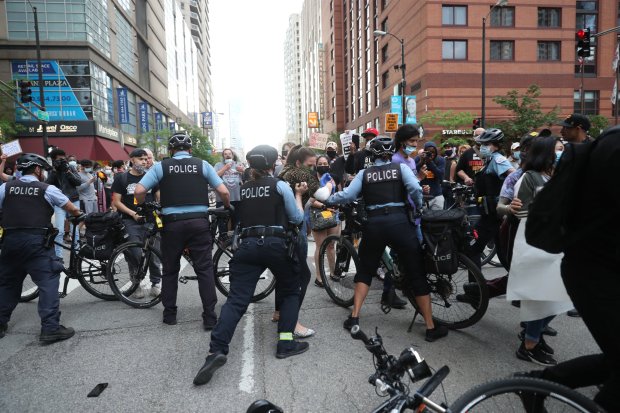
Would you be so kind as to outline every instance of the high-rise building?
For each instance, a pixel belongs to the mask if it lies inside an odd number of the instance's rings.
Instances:
[[[305,141],[309,138],[310,132],[322,131],[322,123],[324,115],[324,95],[323,90],[325,74],[324,71],[325,67],[321,20],[321,0],[305,0],[302,7],[300,27],[301,31],[300,35],[302,90],[302,103],[301,107],[302,117],[302,140]],[[309,129],[307,123],[308,112],[318,112],[319,116],[319,127],[316,129]]]
[[[446,3],[427,0],[414,1],[374,0],[322,0],[322,23],[321,42],[325,47],[326,111],[323,118],[324,131],[347,129],[361,131],[370,126],[382,128],[385,113],[392,112],[392,96],[399,96],[401,80],[401,38],[404,42],[406,94],[412,114],[410,118],[415,120],[432,111],[470,112],[476,117],[481,117],[482,97],[482,22],[486,15],[486,122],[488,126],[507,118],[511,114],[493,101],[493,97],[505,95],[511,89],[524,90],[534,83],[542,88],[541,109],[547,112],[558,106],[562,117],[576,111],[583,113],[614,117],[614,107],[610,98],[615,78],[611,63],[617,43],[615,33],[592,38],[592,55],[585,58],[582,78],[576,50],[575,32],[588,26],[593,34],[618,26],[619,2],[615,0],[582,1],[558,0],[548,4],[539,4],[524,0],[510,0],[506,6],[492,8],[498,1],[489,0],[473,4],[466,0],[456,0]],[[308,43],[303,40],[314,33],[302,14],[301,22],[302,52]],[[307,77],[313,84],[304,84],[304,94],[309,95],[321,83],[317,80]],[[384,36],[374,36],[374,30],[389,32]],[[305,97],[302,104],[313,105]],[[315,2],[306,0],[303,7]]]
[[[151,2],[144,0],[121,0],[114,2],[99,0],[44,1],[36,0],[8,0],[0,2],[0,15],[7,23],[0,25],[0,79],[10,83],[20,80],[32,81],[33,100],[40,103],[32,5],[37,8],[40,34],[45,102],[50,121],[47,127],[50,145],[59,146],[80,158],[103,160],[126,158],[126,152],[138,143],[138,136],[149,131],[160,131],[162,140],[181,123],[198,124],[201,112],[207,110],[210,98],[208,64],[208,27],[206,23],[197,36],[192,31],[192,23],[184,18],[181,2],[174,0]],[[42,152],[41,127],[27,112],[17,108],[15,114],[17,121],[26,127],[19,137],[24,151]],[[207,0],[196,3],[201,9],[201,21],[207,22],[208,4]]]
[[[289,25],[286,34],[286,38],[284,46],[284,63],[285,85],[286,129],[286,135],[285,140],[294,142],[301,143],[302,139],[302,121],[304,118],[302,115],[302,88],[301,65],[300,34],[300,14],[292,14],[289,19]]]

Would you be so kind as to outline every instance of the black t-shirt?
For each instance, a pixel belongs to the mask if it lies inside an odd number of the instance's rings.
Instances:
[[[455,179],[457,183],[461,183],[465,182],[458,176],[458,172],[462,170],[473,180],[475,175],[484,167],[484,162],[482,158],[477,154],[473,148],[471,148],[466,151],[462,155],[457,164],[455,175]]]
[[[137,205],[134,204],[134,195],[135,187],[145,175],[136,176],[128,172],[116,175],[111,188],[113,193],[117,193],[121,195],[121,200],[124,205],[133,211],[137,211]],[[154,202],[154,193],[160,189],[156,186],[147,193],[145,202]]]
[[[331,161],[330,162],[330,167],[329,172],[332,177],[337,185],[341,184],[345,173],[345,161],[344,156],[340,156]]]

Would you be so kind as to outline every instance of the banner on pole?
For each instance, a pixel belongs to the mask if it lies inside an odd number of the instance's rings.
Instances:
[[[129,116],[128,97],[128,93],[127,88],[118,87],[117,90],[118,114],[119,120],[119,124],[129,124],[130,122]]]
[[[148,106],[146,102],[140,102],[138,103],[139,107],[139,118],[140,130],[142,133],[147,132],[149,131],[148,112]]]

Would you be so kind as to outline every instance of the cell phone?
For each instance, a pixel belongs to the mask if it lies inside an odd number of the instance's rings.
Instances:
[[[109,383],[100,383],[96,385],[87,396],[88,397],[97,397],[107,388],[108,384]]]

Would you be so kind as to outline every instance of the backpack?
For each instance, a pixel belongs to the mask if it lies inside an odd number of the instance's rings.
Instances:
[[[600,140],[611,134],[620,132],[620,127],[614,127],[607,130],[597,140],[579,144],[567,144],[563,153],[552,177],[536,196],[528,209],[528,216],[525,231],[526,243],[550,253],[555,254],[563,252],[575,242],[580,237],[579,221],[577,210],[580,198],[584,196],[585,180],[584,176],[588,167],[590,155]]]
[[[457,272],[459,265],[458,255],[460,246],[465,236],[466,222],[466,215],[464,210],[460,209],[455,209],[451,210],[431,210],[427,211],[422,215],[421,224],[422,232],[424,243],[424,257],[426,272],[434,274],[450,275]]]
[[[128,236],[125,232],[120,213],[109,211],[107,212],[98,212],[89,214],[84,220],[86,228],[79,254],[85,258],[100,260],[105,260],[109,259],[115,247],[126,240]]]

